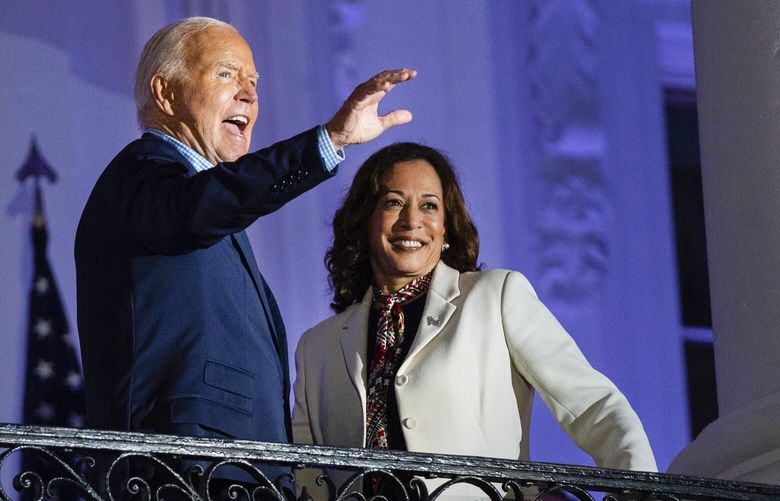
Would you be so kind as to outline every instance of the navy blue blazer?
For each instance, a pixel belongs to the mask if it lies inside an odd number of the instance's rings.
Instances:
[[[78,323],[87,399],[87,426],[94,428],[283,442],[290,441],[289,384],[286,337],[283,323],[271,291],[259,271],[244,229],[259,217],[272,211],[331,176],[321,163],[315,128],[292,138],[197,174],[188,171],[185,160],[173,147],[150,133],[130,144],[111,161],[98,180],[84,208],[75,239]]]

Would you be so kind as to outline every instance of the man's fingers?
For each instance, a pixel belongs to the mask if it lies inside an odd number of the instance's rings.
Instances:
[[[395,110],[383,116],[381,119],[383,127],[386,130],[391,127],[408,123],[408,122],[412,121],[413,117],[412,113],[408,110],[404,109],[398,109],[400,110]]]
[[[381,72],[373,77],[372,80],[383,81],[393,83],[399,83],[413,78],[417,75],[417,71],[405,68],[400,69],[386,70]]]
[[[393,70],[386,70],[357,86],[347,100],[359,106],[365,101],[373,102],[379,100],[397,84],[414,78],[417,74],[416,70],[402,69],[397,69]]]
[[[359,86],[357,88],[363,88],[362,90],[367,93],[383,91],[389,91],[394,85],[414,78],[418,73],[414,70],[404,68],[402,69],[386,70],[381,72]]]
[[[347,145],[366,142],[371,140],[389,128],[410,122],[412,118],[411,112],[405,109],[395,110],[385,115],[380,117],[377,112],[378,105],[386,93],[397,84],[416,77],[417,71],[405,68],[382,71],[370,79],[357,86],[328,124],[327,128],[332,144],[337,148],[341,148]]]

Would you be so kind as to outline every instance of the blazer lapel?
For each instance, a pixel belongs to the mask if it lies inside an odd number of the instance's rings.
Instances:
[[[286,389],[289,385],[286,336],[284,325],[278,307],[272,294],[258,268],[252,248],[244,230],[230,235],[231,241],[238,252],[252,281],[266,316],[274,345],[281,362],[285,385],[285,396],[289,393]],[[144,138],[152,138],[159,142],[161,148],[178,158],[178,163],[187,167],[187,177],[193,176],[198,173],[191,161],[187,158],[174,146],[151,133],[143,133]]]
[[[269,328],[272,334],[275,347],[285,369],[286,369],[287,353],[284,327],[274,301],[273,307],[269,303],[269,299],[266,294],[266,289],[265,282],[257,266],[253,252],[247,236],[243,230],[230,236],[237,245],[237,248],[241,254],[261,303],[267,317]]]
[[[240,254],[250,276],[268,320],[268,325],[272,335],[274,345],[282,363],[282,369],[286,375],[288,372],[286,334],[282,320],[275,299],[268,297],[271,293],[257,266],[256,260],[249,241],[244,230],[231,235],[230,236],[232,242]],[[178,158],[180,163],[188,168],[187,177],[195,175],[197,171],[189,159],[184,156],[177,148],[152,134],[147,132],[142,137],[153,137],[167,150]],[[285,387],[289,379],[285,377]]]
[[[366,395],[366,386],[368,366],[367,358],[367,334],[369,315],[371,304],[371,291],[370,287],[362,301],[342,327],[340,335],[340,342],[346,367],[353,385],[359,396],[362,413],[362,423],[365,423],[366,417],[365,413],[367,396]],[[359,447],[365,443],[365,426],[362,426],[362,437]]]
[[[274,304],[270,306],[266,291],[270,292],[259,270],[249,241],[244,230],[231,235],[230,236],[232,242],[239,253],[251,278],[267,317],[269,326],[277,352],[282,362],[285,373],[287,373],[287,360],[286,333],[274,299],[270,299]],[[162,149],[167,151],[179,159],[179,163],[187,167],[187,178],[196,175],[197,171],[190,161],[175,147],[153,134],[147,132],[142,135],[146,138],[153,138],[159,142]]]
[[[398,371],[403,372],[407,365],[413,363],[414,358],[442,331],[457,308],[451,301],[460,295],[458,284],[459,272],[440,262],[435,270],[418,329],[407,356]]]

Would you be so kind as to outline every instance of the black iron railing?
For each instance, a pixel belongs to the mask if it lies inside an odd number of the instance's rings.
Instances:
[[[405,500],[444,500],[467,484],[478,491],[483,499],[499,500],[509,496],[515,499],[646,500],[780,500],[780,486],[734,482],[677,475],[605,469],[558,464],[515,461],[473,457],[306,446],[130,433],[0,424],[0,499],[18,499],[24,493],[25,499],[150,500],[209,500],[217,498],[282,501],[307,499],[316,490],[315,499],[364,501],[369,498],[362,493],[366,479],[380,479],[385,485],[394,486],[389,497]],[[292,475],[313,468],[339,473],[309,478],[307,488],[294,494],[292,490]],[[275,478],[268,478],[273,468],[283,472]],[[26,456],[22,463],[11,459]]]

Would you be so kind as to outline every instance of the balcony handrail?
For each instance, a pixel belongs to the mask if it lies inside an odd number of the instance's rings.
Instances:
[[[562,464],[477,457],[395,451],[380,451],[358,448],[342,448],[138,433],[11,424],[0,424],[0,446],[6,449],[0,456],[0,470],[4,468],[8,455],[25,450],[45,450],[55,455],[65,451],[77,451],[83,455],[102,452],[120,455],[136,455],[167,458],[171,457],[268,465],[280,465],[294,469],[313,468],[347,470],[362,473],[374,471],[403,472],[427,478],[459,479],[475,477],[493,483],[515,482],[518,486],[536,486],[544,489],[553,486],[572,486],[583,491],[599,491],[607,493],[640,493],[647,499],[709,499],[780,500],[780,486],[670,474],[621,470]],[[93,495],[100,499],[97,487]],[[9,490],[1,485],[3,495]]]

